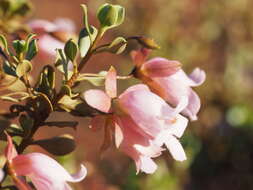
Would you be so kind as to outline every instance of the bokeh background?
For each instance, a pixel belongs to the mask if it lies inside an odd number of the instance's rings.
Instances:
[[[168,152],[156,160],[159,165],[158,169],[154,175],[135,174],[135,167],[134,162],[114,148],[110,149],[102,155],[99,154],[99,147],[102,143],[103,137],[103,131],[95,132],[90,131],[87,126],[88,118],[79,118],[80,124],[77,131],[63,131],[73,134],[77,140],[78,146],[77,150],[70,155],[58,159],[70,170],[75,170],[80,162],[84,163],[89,169],[87,178],[81,183],[73,185],[76,189],[83,190],[222,190],[226,189],[233,190],[253,190],[253,56],[253,0],[247,0],[113,0],[109,1],[99,0],[32,0],[35,6],[35,11],[31,18],[47,19],[52,21],[57,18],[64,17],[72,19],[75,23],[78,31],[82,26],[82,14],[79,4],[86,3],[89,9],[90,24],[97,25],[95,10],[104,2],[122,4],[126,9],[126,19],[124,24],[107,34],[104,41],[109,41],[118,36],[142,35],[154,38],[161,47],[159,51],[153,51],[151,56],[162,56],[170,59],[179,60],[183,65],[184,70],[189,73],[196,67],[203,69],[207,72],[207,81],[201,86],[196,89],[201,98],[202,105],[198,121],[191,122],[185,134],[181,140],[189,159],[182,163],[173,161]],[[137,44],[131,42],[126,51],[118,56],[107,54],[93,58],[85,69],[89,72],[95,72],[103,69],[107,70],[111,64],[115,65],[121,74],[127,74],[133,67],[129,54],[131,50],[139,48]],[[38,138],[52,136],[63,132],[59,130],[50,131],[46,128],[39,133]],[[66,117],[61,115],[56,117]]]

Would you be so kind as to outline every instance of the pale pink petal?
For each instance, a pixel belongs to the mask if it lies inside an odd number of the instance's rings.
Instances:
[[[189,102],[188,97],[186,96],[182,96],[181,99],[180,99],[178,104],[174,110],[174,113],[177,114],[181,112],[188,106]]]
[[[0,184],[4,178],[5,174],[3,170],[4,169],[0,169]]]
[[[67,18],[58,18],[54,20],[54,23],[57,29],[57,31],[62,31],[72,33],[74,33],[76,29],[75,25],[73,21]]]
[[[155,162],[150,158],[149,157],[141,156],[140,159],[140,170],[141,170],[146,173],[149,174],[151,174],[155,172],[157,168],[157,166]]]
[[[120,126],[121,125],[122,125],[120,120],[115,118],[114,125],[115,123],[114,127],[115,125],[115,144],[118,149],[119,147],[123,141],[124,137],[124,134]],[[120,125],[117,124],[120,123]]]
[[[105,85],[106,92],[109,97],[114,98],[117,96],[117,74],[115,69],[113,68],[115,67],[111,67],[108,72],[106,76]]]
[[[133,51],[131,52],[131,56],[133,60],[133,63],[138,67],[140,67],[145,61],[145,60],[147,57],[150,51],[151,50],[149,50],[145,48],[140,49],[142,50],[137,51]]]
[[[205,81],[206,77],[206,73],[202,70],[198,68],[195,68],[191,74],[190,73],[189,77],[192,81],[191,87],[192,86],[198,86],[200,85]]]
[[[156,136],[160,131],[163,126],[163,120],[158,119],[164,111],[164,109],[169,108],[169,107],[165,101],[161,98],[153,93],[150,92],[145,90],[139,90],[137,91],[130,91],[129,93],[123,94],[120,96],[119,101],[120,105],[124,110],[127,113],[131,116],[134,121],[143,131],[143,132],[148,134],[152,136]]]
[[[88,105],[94,108],[103,112],[108,113],[110,109],[111,105],[111,98],[101,90],[89,90],[84,93],[85,102],[86,101]]]
[[[181,65],[181,63],[177,61],[168,60],[164,58],[156,57],[158,58],[154,58],[144,63],[141,69],[144,73],[146,76],[151,77],[165,77],[171,75],[175,73],[180,69]]]
[[[8,161],[10,161],[17,156],[17,152],[14,145],[13,146],[12,138],[7,134],[9,133],[6,133],[7,139],[7,147],[5,149],[5,156]]]
[[[137,151],[143,155],[150,157],[157,157],[161,155],[161,153],[164,149],[157,145],[153,144],[152,143],[151,141],[149,146],[143,146],[139,144],[134,144],[133,146]]]
[[[71,182],[79,182],[83,180],[86,176],[87,174],[87,170],[85,166],[81,164],[81,169],[77,173],[70,175],[68,174],[70,173],[67,173],[68,175],[66,175],[66,181]]]
[[[135,91],[142,90],[146,91],[150,91],[147,85],[142,84],[139,84],[131,86],[124,91],[119,97],[119,98],[124,95],[125,95],[130,92]]]
[[[38,19],[34,19],[36,20],[33,20],[29,22],[28,23],[28,24],[35,33],[51,32],[55,31],[57,28],[54,23],[50,22],[46,20]]]
[[[190,118],[192,121],[197,120],[197,113],[199,112],[200,108],[201,105],[199,96],[192,90],[190,90],[189,98],[189,102],[187,107],[184,109],[182,113]]]
[[[98,131],[99,130],[105,126],[106,119],[107,118],[101,115],[99,115],[94,117],[91,119],[91,121],[89,127],[90,128],[94,131]]]
[[[178,114],[174,121],[171,123],[170,124],[167,130],[169,134],[175,135],[176,137],[180,138],[183,134],[188,124],[188,119]]]
[[[182,161],[186,160],[186,156],[184,150],[182,146],[178,140],[178,139],[172,136],[170,137],[172,138],[168,138],[165,143],[166,146],[170,152],[173,158],[178,161]]]
[[[186,84],[188,79],[188,78],[181,80],[179,76],[180,74],[181,76],[180,72],[177,72],[177,74],[172,75],[168,77],[158,78],[153,78],[154,82],[155,82],[151,87],[151,89],[160,95],[169,103],[173,106],[177,106],[180,101],[183,97],[188,97],[190,88],[189,85]]]
[[[56,39],[50,36],[50,35],[45,34],[40,36],[39,37],[38,43],[39,51],[42,51],[42,56],[47,56],[52,57],[56,56],[56,49],[63,49],[64,47],[64,43],[63,43]]]

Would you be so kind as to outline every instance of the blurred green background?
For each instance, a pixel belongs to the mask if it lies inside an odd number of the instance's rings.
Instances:
[[[82,183],[75,185],[76,189],[86,190],[222,190],[226,189],[235,190],[253,190],[253,57],[253,0],[113,0],[109,1],[99,0],[82,1],[78,0],[33,0],[36,10],[32,17],[53,20],[60,17],[67,17],[73,20],[76,24],[78,31],[81,27],[82,19],[82,14],[79,3],[87,3],[89,10],[90,22],[96,26],[95,11],[102,3],[107,2],[121,4],[126,8],[126,19],[123,25],[115,29],[106,36],[105,42],[117,36],[123,36],[142,35],[154,38],[162,49],[153,52],[151,56],[162,56],[170,59],[179,60],[183,65],[184,70],[189,73],[193,68],[199,67],[207,72],[207,81],[201,86],[196,89],[201,98],[202,106],[198,121],[190,123],[186,132],[181,140],[188,156],[188,160],[182,163],[173,161],[168,152],[164,152],[163,156],[155,160],[159,165],[157,172],[153,175],[135,174],[135,163],[117,150],[112,148],[103,155],[99,156],[99,147],[102,142],[103,131],[95,133],[87,129],[87,120],[82,118],[77,132],[70,131],[76,136],[79,147],[73,154],[59,159],[67,167],[71,170],[73,164],[82,162],[88,167],[89,175]],[[132,65],[129,53],[132,49],[138,48],[137,44],[130,43],[126,52],[119,56],[105,54],[92,59],[85,71],[98,71],[102,69],[108,69],[110,64],[115,64],[121,74],[126,74],[131,70]],[[46,128],[42,136],[48,136]],[[61,130],[53,132],[57,133]]]

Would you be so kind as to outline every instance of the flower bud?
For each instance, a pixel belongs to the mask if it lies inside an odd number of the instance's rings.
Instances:
[[[153,39],[141,36],[142,37],[137,37],[136,39],[140,44],[146,48],[151,49],[159,49],[160,47]]]
[[[97,13],[97,17],[99,21],[101,26],[104,30],[115,27],[119,25],[124,21],[125,13],[125,9],[122,7],[118,5],[106,4],[108,3],[106,3],[99,8]]]

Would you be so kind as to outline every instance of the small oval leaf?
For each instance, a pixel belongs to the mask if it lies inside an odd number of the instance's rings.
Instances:
[[[71,135],[66,134],[64,135],[63,135],[47,139],[37,140],[32,143],[40,146],[44,149],[50,153],[55,155],[58,156],[62,156],[70,153],[74,151],[76,147],[76,145],[74,139]]]

